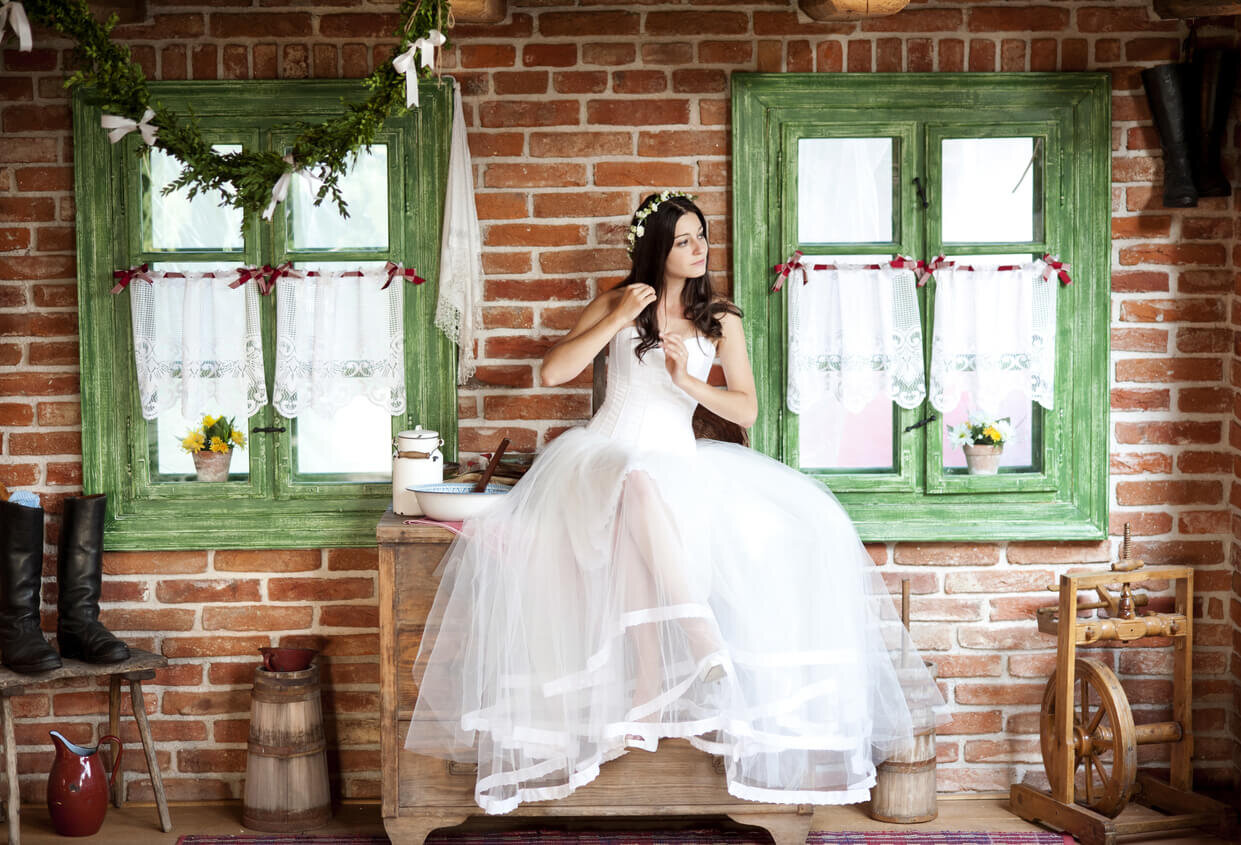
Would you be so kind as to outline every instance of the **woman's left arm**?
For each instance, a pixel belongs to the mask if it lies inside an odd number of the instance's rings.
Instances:
[[[746,428],[753,425],[757,416],[757,404],[754,380],[747,353],[741,319],[735,314],[727,313],[720,316],[723,333],[716,349],[723,369],[727,388],[719,389],[690,375],[686,367],[688,356],[683,337],[676,335],[664,335],[662,342],[670,374],[675,384],[715,414]]]

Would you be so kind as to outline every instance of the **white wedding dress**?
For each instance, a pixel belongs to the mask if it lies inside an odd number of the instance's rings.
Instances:
[[[841,506],[821,484],[742,446],[695,439],[690,425],[696,402],[672,383],[659,348],[636,360],[637,329],[629,326],[611,340],[606,402],[587,427],[568,431],[549,445],[520,483],[486,514],[467,523],[443,560],[442,577],[413,674],[420,687],[406,746],[411,751],[478,764],[475,800],[488,813],[506,813],[522,802],[563,797],[596,777],[601,765],[635,747],[653,751],[662,737],[687,737],[694,746],[724,758],[729,792],[743,799],[781,803],[849,803],[867,800],[877,762],[928,724],[943,700],[900,624],[889,593]],[[714,359],[714,348],[702,338],[688,342],[690,373],[705,380]]]

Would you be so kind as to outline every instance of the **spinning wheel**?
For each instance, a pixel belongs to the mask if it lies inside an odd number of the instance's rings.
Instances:
[[[1076,692],[1073,703],[1072,743],[1075,801],[1105,816],[1114,817],[1125,807],[1133,791],[1136,777],[1136,734],[1132,713],[1124,692],[1114,673],[1103,663],[1091,658],[1079,658],[1075,660]],[[1059,791],[1061,777],[1054,764],[1056,737],[1056,677],[1054,672],[1044,692],[1040,726],[1040,741],[1043,759],[1053,791]]]

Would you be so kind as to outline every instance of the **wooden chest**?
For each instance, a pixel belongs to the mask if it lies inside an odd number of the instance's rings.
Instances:
[[[395,845],[420,845],[432,830],[457,825],[483,812],[473,801],[475,768],[404,751],[403,744],[417,692],[411,675],[423,627],[437,588],[435,570],[454,536],[439,526],[409,525],[388,511],[378,525],[380,605],[382,812],[388,835]],[[696,750],[683,740],[663,740],[655,754],[637,750],[605,765],[598,779],[563,799],[525,804],[501,819],[515,818],[528,825],[530,819],[635,816],[727,816],[741,823],[768,828],[777,845],[803,845],[813,818],[809,805],[775,805],[743,801],[727,794],[720,759]]]

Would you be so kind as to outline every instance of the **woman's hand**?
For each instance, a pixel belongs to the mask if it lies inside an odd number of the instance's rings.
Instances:
[[[687,368],[688,352],[683,338],[679,335],[671,333],[661,334],[661,344],[665,357],[666,367],[673,383],[678,386],[683,386],[690,377]]]
[[[634,321],[645,308],[655,302],[657,297],[653,287],[646,284],[632,284],[624,287],[612,313],[624,317],[626,324]]]

